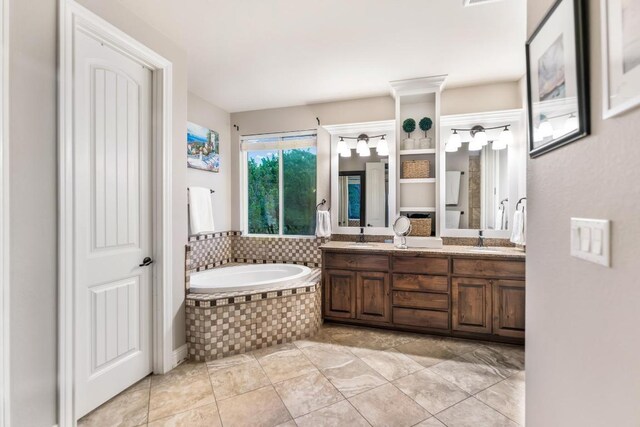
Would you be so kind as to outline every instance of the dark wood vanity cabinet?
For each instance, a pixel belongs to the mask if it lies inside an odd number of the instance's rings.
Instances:
[[[334,251],[323,251],[323,314],[325,319],[329,320],[462,337],[519,343],[524,342],[525,298],[525,262],[518,259],[483,258],[479,256],[443,256],[389,253],[358,254]]]
[[[354,319],[379,322],[390,322],[390,311],[389,296],[390,290],[388,274],[383,272],[358,272],[332,269],[324,272],[324,316],[341,319]]]
[[[324,270],[324,315],[328,317],[351,319],[355,318],[356,308],[356,273],[352,271],[338,270]]]
[[[362,320],[369,320],[383,322],[389,322],[391,317],[389,300],[390,288],[388,274],[381,272],[358,272],[356,276],[356,318]]]
[[[453,330],[457,331],[487,334],[491,333],[492,329],[492,285],[491,280],[475,278],[452,278],[452,318]]]

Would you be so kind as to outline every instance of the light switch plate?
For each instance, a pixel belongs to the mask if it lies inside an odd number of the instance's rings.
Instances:
[[[571,218],[571,256],[578,258],[608,267],[610,267],[610,220],[605,220],[578,218]]]

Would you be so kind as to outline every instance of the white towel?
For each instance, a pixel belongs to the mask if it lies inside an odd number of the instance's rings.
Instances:
[[[526,243],[526,229],[525,231],[526,223],[526,216],[523,211],[517,210],[514,215],[514,218],[512,224],[512,232],[510,240],[513,243],[524,246]]]
[[[445,216],[445,224],[447,229],[457,229],[460,227],[460,223],[461,211],[455,210],[447,210]]]
[[[508,226],[507,214],[505,208],[506,207],[502,204],[501,203],[496,213],[494,228],[496,230],[507,230]]]
[[[195,187],[189,187],[189,200],[190,224],[191,234],[195,234],[210,233],[215,231],[211,195],[209,188]]]
[[[446,205],[458,205],[459,200],[460,186],[461,171],[446,171],[446,194],[445,201]]]
[[[331,237],[331,219],[329,211],[316,211],[316,237]]]

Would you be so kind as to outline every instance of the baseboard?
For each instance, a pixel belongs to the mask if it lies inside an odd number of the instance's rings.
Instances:
[[[173,359],[172,368],[174,368],[183,362],[188,358],[188,353],[187,344],[185,344],[176,349],[173,352]]]

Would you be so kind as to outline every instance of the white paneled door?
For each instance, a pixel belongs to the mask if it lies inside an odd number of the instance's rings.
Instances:
[[[151,144],[152,71],[130,57],[78,30],[74,46],[74,143],[73,150],[75,202],[74,209],[75,259],[76,415],[80,417],[152,372],[152,279]]]

